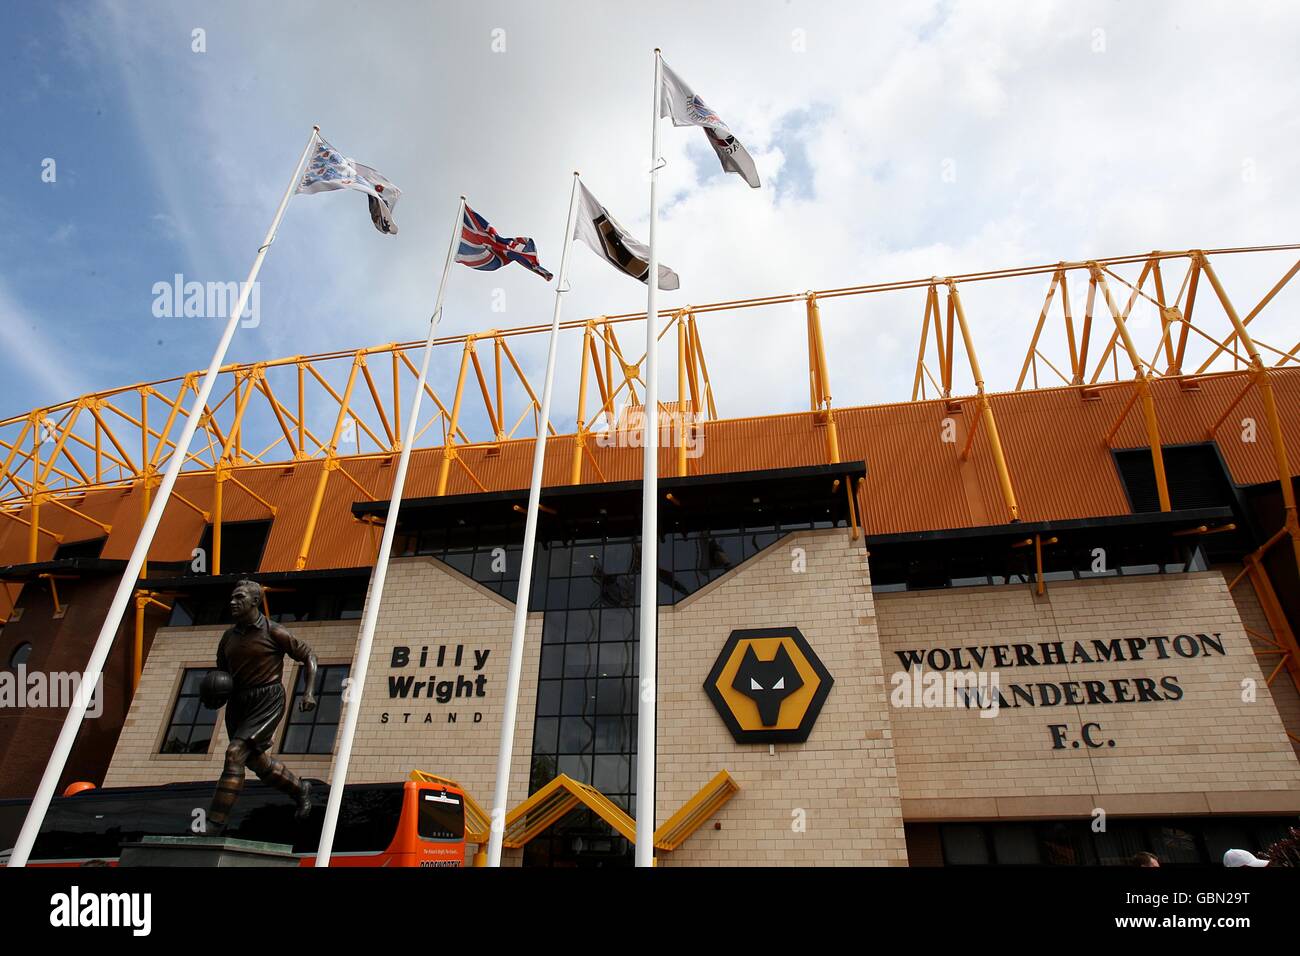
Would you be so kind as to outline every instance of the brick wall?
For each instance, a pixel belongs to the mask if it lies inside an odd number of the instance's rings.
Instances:
[[[721,768],[729,771],[741,788],[716,817],[722,829],[706,824],[678,850],[659,856],[662,865],[906,865],[907,859],[894,764],[894,754],[865,551],[842,530],[793,534],[659,616],[658,820],[661,824]],[[809,739],[800,745],[737,744],[703,690],[703,683],[732,630],[790,625],[798,627],[835,681]],[[793,572],[793,548],[805,550],[806,571]],[[804,832],[795,830],[796,813],[803,817]]]
[[[395,560],[390,566],[352,758],[349,779],[370,781],[405,777],[412,768],[454,777],[490,813],[515,605],[430,557]],[[508,804],[512,807],[527,797],[541,637],[542,615],[528,615]],[[486,697],[454,699],[444,704],[429,699],[403,700],[389,698],[389,676],[415,675],[416,680],[472,678],[484,673]],[[424,646],[429,648],[429,662],[421,668],[416,657],[405,667],[390,667],[394,647],[410,647],[416,656]],[[482,671],[473,670],[473,651],[489,653]],[[452,657],[456,644],[465,647],[462,665],[454,666]],[[445,666],[435,666],[439,645],[448,645]],[[453,711],[458,716],[454,724],[447,719]]]
[[[391,562],[375,636],[348,776],[351,782],[399,781],[417,768],[454,778],[490,812],[514,605],[432,558],[407,558]],[[218,779],[228,738],[220,723],[207,755],[166,755],[158,752],[185,667],[211,666],[223,626],[161,629],[152,649],[104,785],[109,786],[150,785],[174,781]],[[528,617],[509,803],[515,806],[527,796],[542,615]],[[312,645],[321,663],[352,663],[360,624],[356,620],[285,625]],[[415,681],[473,679],[483,673],[485,697],[454,697],[446,703],[426,698],[401,700],[389,698],[389,678],[410,675]],[[285,764],[301,775],[328,780],[332,777],[332,756],[284,755]],[[393,668],[393,650],[400,645],[412,649],[410,664]],[[474,652],[488,652],[481,672],[474,669]],[[286,690],[297,669],[290,661],[285,668]],[[437,667],[438,646],[447,646],[444,664]],[[418,665],[422,647],[430,649],[426,666]],[[457,644],[463,648],[460,667],[453,661]],[[506,862],[518,862],[519,853],[507,851]]]
[[[998,587],[876,595],[876,606],[887,671],[903,669],[895,650],[1064,641],[1068,656],[1074,642],[1160,635],[1220,633],[1227,654],[1157,660],[1154,647],[1139,661],[999,668],[1004,697],[1009,683],[1175,676],[1184,693],[1181,701],[1005,708],[991,720],[964,708],[891,707],[900,788],[906,819],[1086,815],[1097,805],[1115,813],[1293,812],[1300,809],[1300,770],[1222,574],[1208,573],[1053,583],[1041,599],[1028,587]],[[1072,746],[1086,720],[1102,725],[1095,735],[1103,747]],[[1067,723],[1070,745],[1055,750],[1047,725]],[[1242,681],[1254,680],[1258,699],[1242,702]]]
[[[228,738],[220,718],[207,754],[159,754],[185,668],[214,667],[217,646],[226,625],[207,627],[159,628],[143,670],[140,685],[122,729],[104,784],[109,787],[154,785],[171,782],[211,780],[214,784],[220,775]],[[357,621],[311,622],[285,625],[312,646],[321,664],[350,663],[357,634]],[[290,754],[282,756],[287,766],[301,776],[328,779],[330,756]],[[288,696],[299,667],[295,662],[286,659],[283,682]],[[283,729],[283,722],[274,739],[277,755]]]
[[[1042,599],[1023,586],[872,595],[865,549],[839,530],[793,534],[659,616],[658,822],[665,820],[722,768],[741,785],[729,803],[676,852],[659,854],[662,865],[847,864],[907,865],[903,820],[1087,815],[1098,805],[1115,814],[1300,811],[1300,769],[1221,573],[1052,583]],[[490,806],[513,611],[512,604],[430,558],[407,558],[392,563],[380,618],[350,772],[353,781],[402,779],[413,767],[452,776],[486,807]],[[1090,641],[1198,632],[1221,633],[1226,655],[1131,662],[1001,668],[1001,683],[1176,676],[1185,696],[1176,702],[1008,709],[989,720],[968,709],[890,707],[890,674],[901,668],[894,650],[993,644]],[[797,626],[836,681],[809,738],[804,744],[737,745],[702,688],[727,637],[737,628]],[[209,754],[190,757],[156,753],[184,666],[209,666],[222,628],[166,628],[158,634],[106,780],[107,786],[217,778],[226,739],[220,729]],[[529,615],[508,806],[527,796],[542,616]],[[485,695],[447,701],[390,699],[389,677],[411,675],[417,680],[475,678],[473,651],[486,652]],[[349,620],[290,626],[314,646],[323,663],[350,660],[359,624]],[[1072,740],[1085,720],[1101,724],[1098,739],[1115,741],[1115,747],[1053,749],[1047,724],[1068,723]],[[329,779],[328,759],[291,755],[285,759],[299,773]],[[1256,680],[1258,700],[1242,703],[1241,681]],[[412,649],[407,667],[392,666],[395,646]],[[795,548],[802,549],[805,571],[793,569]],[[457,644],[465,648],[459,668],[450,658]],[[435,662],[441,644],[449,649],[443,667]]]

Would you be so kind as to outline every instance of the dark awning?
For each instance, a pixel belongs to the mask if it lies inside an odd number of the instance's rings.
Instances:
[[[848,488],[866,475],[865,462],[856,462],[732,473],[660,478],[660,524],[665,530],[805,521],[848,522]],[[607,525],[639,524],[642,501],[642,482],[636,481],[543,487],[541,520],[544,526],[582,524],[594,521]],[[400,529],[458,524],[512,524],[523,520],[528,498],[527,488],[510,491],[417,498],[403,501],[399,521]],[[357,517],[386,517],[390,501],[356,502],[351,509]]]

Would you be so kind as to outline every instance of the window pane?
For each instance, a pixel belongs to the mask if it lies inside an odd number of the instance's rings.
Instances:
[[[594,762],[593,786],[597,789],[606,792],[621,792],[628,786],[630,762],[628,756],[620,755],[596,755]]]
[[[593,682],[584,680],[566,680],[564,684],[561,714],[567,715],[578,715],[594,713],[594,703],[591,699],[594,695]]]
[[[631,718],[620,716],[596,716],[595,747],[598,752],[611,753],[629,752],[634,748]]]
[[[578,716],[565,716],[560,719],[559,743],[558,750],[562,753],[588,752],[591,748],[593,730],[591,724],[591,718]]]
[[[540,678],[557,678],[562,676],[564,663],[564,645],[560,644],[543,645],[541,654],[540,673]]]
[[[311,727],[307,725],[294,725],[286,728],[283,742],[282,751],[286,753],[306,753],[311,734]]]
[[[977,864],[986,864],[991,862],[983,828],[978,825],[943,825],[941,829],[941,833],[945,862],[950,865]]]
[[[591,780],[591,757],[587,755],[562,755],[557,758],[558,773],[563,773],[580,782],[589,784]]]
[[[209,748],[214,729],[212,724],[194,726],[191,731],[188,748],[188,753],[207,753]]]
[[[309,752],[315,754],[328,754],[332,751],[337,729],[337,724],[317,725],[312,732],[311,741]]]
[[[533,753],[552,753],[556,752],[559,719],[554,717],[538,717],[535,722],[533,738]]]
[[[564,676],[571,678],[592,676],[595,668],[593,659],[598,645],[584,643],[567,645],[565,652]]]
[[[631,647],[631,643],[602,643],[599,647],[599,658],[598,677],[614,677],[631,676],[633,672]]]
[[[317,709],[314,713],[316,724],[331,723],[336,724],[340,721],[342,697],[338,694],[325,694],[320,697]]]
[[[560,711],[561,689],[561,682],[554,680],[541,681],[539,685],[537,711],[538,716],[557,716]]]

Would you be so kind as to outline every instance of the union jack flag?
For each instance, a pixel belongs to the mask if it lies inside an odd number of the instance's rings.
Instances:
[[[502,238],[484,217],[466,205],[463,220],[461,238],[455,260],[479,271],[494,271],[512,262],[517,262],[549,282],[553,274],[540,266],[534,239],[526,237]]]

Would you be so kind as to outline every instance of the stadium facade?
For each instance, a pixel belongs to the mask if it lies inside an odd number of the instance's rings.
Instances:
[[[661,450],[657,842],[661,865],[1119,863],[1145,848],[1172,862],[1209,861],[1229,845],[1259,849],[1300,813],[1300,596],[1288,503],[1300,458],[1300,366],[1249,364],[1254,346],[1204,253],[1177,253],[1007,272],[1051,278],[1051,296],[1077,271],[1095,294],[1102,352],[1087,356],[1094,304],[1067,325],[1063,385],[986,393],[958,289],[976,276],[750,301],[749,308],[803,297],[807,308],[809,409],[743,420],[717,415],[697,322],[713,306],[665,314],[666,343],[678,338],[678,396],[662,410],[675,441]],[[276,742],[303,775],[329,779],[338,720],[390,484],[408,346],[387,346],[231,368],[151,551],[133,614],[106,668],[103,716],[86,722],[65,778],[113,787],[217,778],[225,731],[197,699],[197,684],[213,659],[232,584],[251,575],[268,587],[267,612],[314,645],[322,666],[321,708],[287,715]],[[501,375],[518,371],[525,421],[536,399],[510,349],[511,331],[445,341],[461,355],[453,400],[431,397],[439,441],[415,449],[359,721],[351,780],[397,780],[418,769],[450,777],[484,802],[492,790],[533,437],[512,438]],[[557,821],[507,832],[507,862],[560,865],[629,863],[624,816],[635,813],[640,482],[638,364],[624,359],[615,316],[570,325],[582,341],[576,432],[549,438],[510,795],[513,809],[561,775],[584,797]],[[0,424],[10,498],[0,525],[0,569],[13,610],[0,634],[0,663],[48,674],[84,667],[194,376],[91,396]],[[832,407],[819,303],[837,296],[913,288],[926,298],[917,382],[932,381],[939,394],[889,406]],[[0,708],[0,797],[31,794],[63,719],[59,707]],[[1231,321],[1211,339],[1247,367],[1182,370],[1198,279]],[[1125,323],[1140,294],[1158,302],[1158,363],[1135,361],[1136,377],[1101,381],[1102,369],[1136,354]],[[481,392],[490,440],[470,440],[465,403]],[[974,393],[953,395],[955,341],[970,361]],[[1174,302],[1157,286],[1173,259],[1191,276]],[[1125,309],[1110,290],[1123,266],[1142,267]],[[332,413],[314,419],[304,404],[304,384],[319,383]],[[1039,371],[1041,318],[1024,369]],[[110,422],[134,425],[133,446]],[[260,428],[271,449],[252,450]]]

